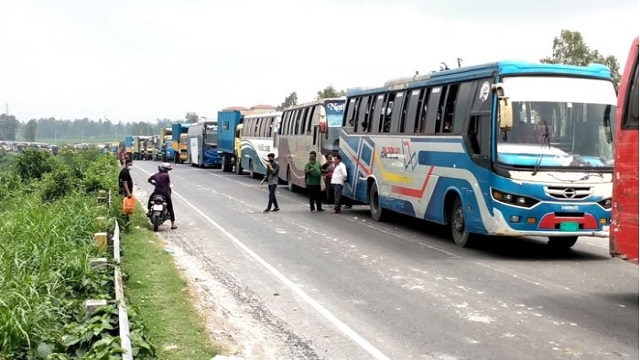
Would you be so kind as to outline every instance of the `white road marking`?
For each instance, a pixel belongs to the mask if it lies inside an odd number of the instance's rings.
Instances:
[[[241,249],[272,273],[283,283],[300,297],[308,304],[334,325],[347,336],[376,359],[382,359],[389,360],[389,358],[358,334],[305,292],[266,261],[259,256],[227,230],[204,213],[175,191],[171,194],[176,197],[191,208],[232,241]],[[152,174],[141,168],[138,168],[149,175]]]

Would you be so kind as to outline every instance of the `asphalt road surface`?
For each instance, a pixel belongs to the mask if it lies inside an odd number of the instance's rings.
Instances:
[[[456,247],[440,226],[400,216],[387,223],[372,222],[367,207],[357,206],[338,215],[328,212],[310,213],[305,194],[289,192],[286,186],[280,186],[277,194],[281,212],[263,213],[267,200],[267,188],[247,175],[240,176],[217,169],[200,169],[186,165],[178,165],[171,173],[178,229],[171,231],[166,223],[160,230],[171,235],[178,246],[194,256],[245,305],[253,318],[281,335],[290,348],[281,358],[338,359],[586,359],[638,359],[638,267],[608,256],[608,239],[583,238],[568,252],[552,251],[543,239],[485,238],[471,250]],[[132,176],[141,190],[151,192],[153,187],[144,181],[156,168],[157,162],[136,161]]]

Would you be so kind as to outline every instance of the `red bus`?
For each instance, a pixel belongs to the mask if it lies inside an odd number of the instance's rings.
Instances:
[[[636,37],[632,45],[622,76],[618,97],[616,126],[614,128],[614,168],[611,227],[610,232],[610,255],[638,264],[638,253],[639,183],[639,155],[638,130],[639,126],[638,51],[638,37]]]

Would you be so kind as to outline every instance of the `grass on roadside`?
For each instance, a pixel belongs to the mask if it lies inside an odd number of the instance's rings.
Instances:
[[[206,333],[204,323],[194,306],[187,289],[187,282],[176,268],[173,257],[162,249],[161,242],[149,228],[147,219],[142,212],[142,206],[137,206],[135,215],[131,217],[130,231],[123,234],[123,269],[127,276],[125,293],[143,321],[147,329],[150,341],[155,345],[160,359],[176,359],[208,360],[215,356],[217,351],[212,345]]]

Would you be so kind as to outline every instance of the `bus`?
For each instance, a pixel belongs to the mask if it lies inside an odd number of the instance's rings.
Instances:
[[[299,105],[295,105],[284,110],[282,124],[278,137],[278,161],[280,168],[279,179],[288,184],[289,190],[293,191],[297,187],[306,188],[304,169],[305,165],[308,161],[310,151],[317,151],[317,160],[321,165],[325,163],[327,154],[336,154],[339,150],[339,139],[345,105],[345,98],[327,98]],[[325,183],[321,182],[322,191],[325,191]]]
[[[266,163],[268,154],[273,153],[277,156],[277,134],[280,123],[282,112],[271,112],[262,114],[248,115],[244,116],[242,125],[238,125],[237,140],[241,143],[239,169],[248,169],[252,178],[260,178],[266,174]]]
[[[187,131],[188,154],[188,160],[192,166],[197,166],[201,168],[206,166],[217,167],[222,167],[222,158],[219,153],[217,144],[218,138],[218,121],[201,121],[189,127]]]
[[[391,211],[449,226],[454,243],[464,248],[472,243],[476,234],[510,236],[547,236],[549,246],[566,249],[574,245],[579,236],[609,237],[611,208],[613,155],[611,125],[616,113],[616,94],[609,68],[595,63],[586,67],[504,61],[447,70],[390,81],[378,89],[349,89],[340,140],[340,153],[350,175],[342,194],[360,203],[368,204],[373,220],[382,221]]]
[[[614,167],[611,232],[609,247],[611,255],[638,264],[638,237],[639,195],[638,186],[639,178],[638,173],[639,169],[638,140],[639,116],[638,51],[638,37],[636,37],[631,48],[622,77],[618,97],[618,113],[614,135],[615,162]]]

